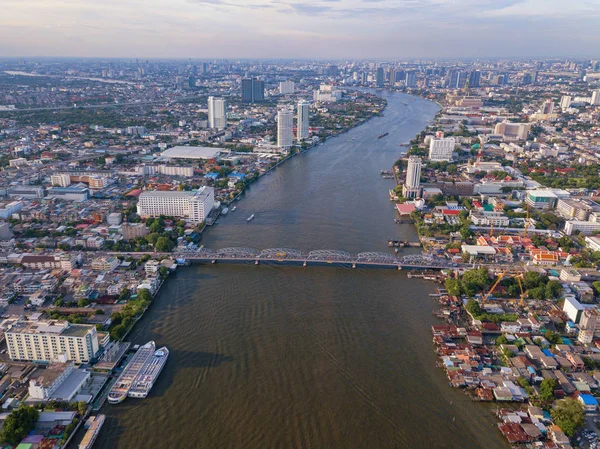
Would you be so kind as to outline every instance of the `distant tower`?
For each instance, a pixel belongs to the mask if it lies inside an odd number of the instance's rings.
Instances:
[[[592,92],[591,100],[591,104],[595,106],[596,106],[600,105],[600,90],[596,90]]]
[[[411,71],[406,73],[406,86],[409,87],[416,87],[416,73],[413,71]]]
[[[293,111],[286,109],[278,111],[277,144],[279,148],[288,149],[292,147],[293,141]]]
[[[264,81],[253,78],[243,78],[242,81],[242,102],[247,103],[256,103],[264,101]]]
[[[376,75],[376,85],[379,89],[380,88],[384,87],[384,71],[383,67],[379,67],[377,70]]]
[[[297,114],[297,139],[299,142],[309,137],[309,116],[310,106],[308,102],[302,100],[298,103]]]
[[[225,99],[211,96],[208,99],[208,114],[209,128],[221,130],[226,127],[226,103]]]
[[[406,180],[403,186],[403,196],[406,198],[416,198],[420,196],[420,180],[422,164],[421,158],[417,156],[410,156],[408,162]]]

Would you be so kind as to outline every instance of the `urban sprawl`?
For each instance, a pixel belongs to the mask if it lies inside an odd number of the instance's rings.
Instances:
[[[38,449],[63,447],[83,424],[90,429],[80,447],[91,447],[104,416],[87,417],[101,408],[120,370],[133,356],[126,337],[171,273],[203,250],[202,233],[234,208],[247,186],[300,152],[315,151],[325,141],[385,112],[386,102],[379,93],[383,89],[408,93],[437,102],[441,109],[433,121],[410,142],[397,142],[399,160],[380,174],[391,181],[388,194],[400,222],[416,225],[422,250],[420,259],[436,270],[408,274],[442,283],[433,297],[442,307],[434,312],[440,321],[432,327],[434,348],[450,384],[479,401],[494,402],[499,430],[513,446],[537,448],[600,447],[598,412],[600,393],[600,208],[600,60],[363,61],[293,61],[0,60],[0,335],[1,444]],[[394,257],[407,242],[391,241],[390,252]]]

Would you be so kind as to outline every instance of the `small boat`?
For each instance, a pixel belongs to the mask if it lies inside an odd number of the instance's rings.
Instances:
[[[247,222],[249,222],[256,217],[255,216],[253,213],[251,216],[247,218]]]
[[[221,212],[222,215],[227,215],[228,211],[229,213],[229,209],[228,207],[224,207]]]
[[[231,212],[233,212],[238,208],[235,206],[233,206],[231,210]]]
[[[377,137],[377,139],[380,139],[387,136],[388,135],[390,134],[387,132],[383,134],[382,134]]]

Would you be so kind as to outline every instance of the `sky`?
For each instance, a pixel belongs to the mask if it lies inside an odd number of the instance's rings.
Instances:
[[[0,56],[138,57],[143,58],[292,58],[321,59],[533,57],[579,57],[600,58],[600,0],[1,0],[0,17]]]

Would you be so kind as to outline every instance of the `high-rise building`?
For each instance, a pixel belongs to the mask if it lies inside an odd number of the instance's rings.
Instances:
[[[264,101],[264,81],[253,78],[243,78],[242,81],[242,102],[247,103],[255,103]]]
[[[453,69],[449,71],[447,80],[448,82],[448,88],[454,89],[458,89],[464,87],[466,80],[466,73],[457,69]]]
[[[293,112],[288,109],[283,109],[278,112],[277,144],[277,146],[284,149],[289,149],[293,144]]]
[[[469,87],[476,88],[480,87],[481,72],[476,70],[477,71],[472,71],[469,75]]]
[[[600,90],[596,90],[592,92],[591,99],[591,104],[595,106],[596,106],[600,105]]]
[[[138,215],[143,218],[162,216],[160,215],[186,219],[195,223],[199,223],[204,221],[214,206],[214,188],[205,186],[195,191],[145,191],[139,197],[137,207]]]
[[[298,103],[297,114],[297,139],[299,142],[309,137],[309,116],[310,106],[308,102],[302,100]]]
[[[437,137],[432,137],[430,142],[429,155],[429,160],[434,161],[452,161],[452,155],[454,151],[455,147],[455,141],[454,137],[444,138],[441,134]]]
[[[564,110],[569,108],[571,104],[572,100],[572,97],[570,96],[562,96],[561,98],[560,105],[561,109],[563,109]]]
[[[12,325],[5,333],[9,356],[12,360],[19,361],[49,362],[56,361],[62,358],[72,361],[78,364],[87,363],[97,355],[99,346],[96,328],[94,325],[78,324],[71,324],[66,321],[20,321]]]
[[[281,95],[294,94],[295,88],[295,83],[292,81],[285,81],[279,83],[279,92]]]
[[[406,180],[403,186],[403,196],[406,198],[416,198],[421,195],[420,188],[420,180],[422,164],[421,158],[417,156],[410,156],[408,161],[407,170]]]
[[[226,103],[225,99],[211,96],[208,99],[208,116],[209,128],[221,130],[226,127]]]
[[[545,101],[542,107],[542,114],[548,115],[553,113],[554,111],[554,104],[552,100],[553,99],[549,99]]]
[[[378,88],[382,88],[384,85],[384,71],[383,67],[378,67],[376,73],[376,85]]]
[[[406,73],[406,86],[409,87],[416,87],[416,74],[414,71],[410,71]]]

